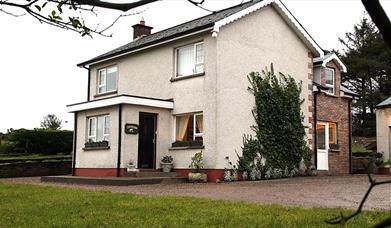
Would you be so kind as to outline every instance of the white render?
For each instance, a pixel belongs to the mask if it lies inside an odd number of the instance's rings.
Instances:
[[[253,118],[251,112],[254,105],[254,97],[247,89],[249,85],[247,75],[253,71],[260,71],[274,63],[274,69],[290,75],[303,85],[302,97],[305,101],[302,110],[305,116],[304,124],[311,128],[308,118],[313,115],[309,108],[312,102],[308,99],[312,92],[312,81],[308,76],[312,71],[312,58],[309,53],[320,56],[313,47],[303,40],[273,5],[268,5],[244,16],[237,20],[219,27],[218,36],[212,36],[211,30],[138,52],[90,65],[90,100],[93,101],[123,94],[163,99],[164,100],[173,99],[173,107],[168,104],[152,105],[143,100],[138,103],[134,101],[115,101],[108,99],[100,103],[108,102],[107,107],[85,105],[69,110],[77,112],[77,133],[76,168],[116,168],[118,152],[118,105],[123,103],[122,114],[122,127],[127,123],[138,123],[138,112],[158,113],[158,122],[156,152],[156,167],[159,167],[160,158],[165,155],[173,155],[175,168],[188,168],[192,156],[201,149],[172,150],[170,145],[174,140],[174,115],[186,113],[203,112],[204,124],[204,157],[205,169],[222,169],[227,166],[226,155],[235,164],[237,157],[236,152],[241,155],[242,138],[244,134],[252,134]],[[174,48],[200,41],[204,41],[204,63],[205,75],[171,82],[175,71]],[[84,151],[83,147],[87,139],[87,117],[101,114],[110,114],[110,149],[102,151]],[[105,96],[97,96],[97,70],[112,65],[118,65],[117,93]],[[122,132],[121,159],[121,168],[125,168],[127,163],[131,159],[137,163],[138,144],[137,135],[129,135]],[[307,130],[307,139],[312,139],[312,134]]]
[[[377,147],[377,151],[383,153],[383,160],[387,160],[391,158],[391,108],[389,107],[387,108],[380,108],[376,110],[376,125]]]

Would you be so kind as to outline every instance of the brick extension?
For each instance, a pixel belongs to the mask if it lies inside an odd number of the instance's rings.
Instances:
[[[342,97],[340,95],[341,73],[338,66],[332,61],[327,64],[327,68],[328,67],[334,68],[335,72],[335,96],[324,93],[323,92],[317,95],[317,121],[333,122],[337,124],[337,133],[338,143],[340,147],[339,151],[330,151],[328,156],[329,162],[329,171],[322,174],[336,175],[341,174],[350,174],[350,168],[349,131],[349,118],[350,112],[348,103],[350,98]],[[321,71],[321,82],[323,86],[325,83],[325,72],[323,68]]]

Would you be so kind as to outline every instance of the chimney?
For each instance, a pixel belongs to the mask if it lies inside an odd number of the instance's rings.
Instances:
[[[143,18],[142,18],[139,24],[136,24],[132,26],[133,28],[133,39],[135,40],[143,36],[150,35],[153,28],[154,27],[147,26],[146,27],[145,22]]]

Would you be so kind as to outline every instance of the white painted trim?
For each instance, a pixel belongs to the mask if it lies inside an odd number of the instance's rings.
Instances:
[[[220,30],[220,28],[241,18],[264,7],[272,4],[276,9],[290,26],[296,33],[298,35],[305,39],[311,47],[314,52],[318,53],[321,58],[325,55],[323,51],[312,38],[305,30],[289,11],[281,2],[280,0],[265,0],[258,3],[236,13],[219,21],[216,22],[213,28],[213,32],[212,36],[217,38],[217,35]]]
[[[321,62],[322,60],[322,66],[325,67],[326,67],[327,63],[331,61],[332,60],[336,60],[339,65],[340,65],[341,69],[343,72],[347,72],[347,68],[338,56],[334,53],[333,52],[330,56],[324,59],[320,58],[314,58],[313,60],[314,64],[316,62]]]
[[[335,73],[335,70],[333,68],[327,67],[325,69],[325,77],[327,77],[326,74],[326,70],[331,70],[333,74],[332,78],[333,82],[333,84],[328,84],[326,81],[325,86],[332,89],[333,91],[331,94],[328,90],[326,93],[328,94],[335,95],[335,80],[336,82],[335,77],[336,77]],[[327,78],[326,79],[327,81]]]
[[[90,102],[79,104],[71,105],[67,107],[67,111],[71,113],[74,112],[87,110],[100,108],[121,104],[125,104],[145,106],[161,108],[168,109],[173,109],[174,107],[174,102],[172,101],[155,100],[153,99],[134,97],[126,96],[120,96],[111,98],[108,99],[94,100]]]
[[[174,41],[191,36],[202,33],[206,31],[208,31],[212,29],[212,27],[201,30],[181,36],[161,42],[141,48],[131,51],[126,52],[121,54],[115,55],[111,57],[100,60],[84,65],[87,68],[92,65],[95,64],[102,62],[103,62],[116,58],[133,53],[141,51],[147,49],[167,43]],[[83,66],[79,66],[82,67],[84,67]]]

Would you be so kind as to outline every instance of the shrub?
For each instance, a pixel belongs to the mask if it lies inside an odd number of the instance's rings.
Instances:
[[[12,142],[3,140],[0,145],[0,154],[8,154],[13,152],[15,147],[13,143]]]
[[[48,154],[48,155],[60,153],[69,153],[72,151],[73,139],[73,131],[60,130],[38,129],[31,130],[23,129],[19,129],[15,130],[9,134],[8,138],[14,146],[13,152],[26,153],[32,154],[30,153]]]

